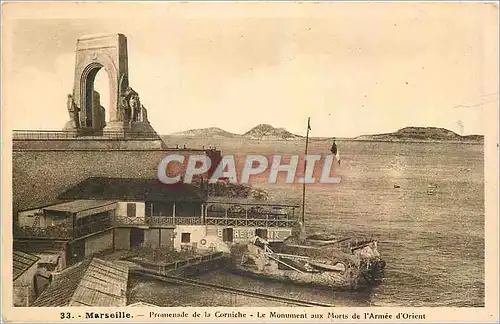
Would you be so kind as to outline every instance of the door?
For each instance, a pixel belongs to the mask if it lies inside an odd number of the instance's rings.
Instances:
[[[68,245],[67,256],[68,263],[67,266],[68,266],[72,265],[81,261],[85,258],[85,241],[86,240],[83,239],[73,242]]]
[[[223,241],[228,242],[233,242],[233,228],[227,228],[223,229]]]
[[[131,228],[130,233],[130,248],[132,249],[141,247],[144,242],[144,231],[143,229],[135,228]]]
[[[159,229],[160,235],[160,247],[168,247],[173,249],[174,247],[174,230],[172,229],[165,229],[161,228]]]
[[[263,239],[267,240],[268,236],[268,230],[266,229],[259,228],[255,230],[255,235]]]

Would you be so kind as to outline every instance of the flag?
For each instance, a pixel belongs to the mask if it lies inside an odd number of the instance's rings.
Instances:
[[[338,162],[338,163],[340,167],[340,157],[338,149],[334,138],[333,143],[331,149],[331,153],[335,156]]]

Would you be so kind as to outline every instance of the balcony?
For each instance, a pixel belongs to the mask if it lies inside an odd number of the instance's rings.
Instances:
[[[13,234],[15,238],[34,238],[68,240],[77,239],[88,235],[106,230],[113,227],[112,219],[108,216],[104,217],[101,217],[90,222],[79,224],[77,224],[73,227],[69,221],[64,221],[57,225],[43,227],[29,226],[19,227],[21,226],[14,225]]]
[[[73,231],[72,227],[62,226],[35,227],[26,226],[21,227],[14,225],[13,232],[13,236],[16,238],[34,238],[53,239],[57,239],[68,240],[73,238]]]
[[[177,225],[203,225],[226,226],[257,227],[274,227],[281,228],[294,226],[296,220],[288,219],[281,219],[277,217],[257,218],[245,218],[244,215],[238,218],[234,217],[183,217],[161,216],[151,216],[144,218],[118,217],[114,217],[113,221],[113,225],[119,227],[140,227],[144,226],[155,227],[171,227]]]
[[[140,217],[136,217],[118,216],[114,216],[113,219],[113,225],[119,227],[127,227],[132,226],[130,227],[142,226],[146,226],[148,225],[147,220],[146,218]]]
[[[75,239],[95,233],[103,231],[109,229],[113,227],[112,220],[110,217],[106,217],[99,220],[94,221],[89,223],[80,225],[75,227],[74,233],[74,237]]]
[[[155,216],[151,216],[153,217],[148,217],[148,224],[151,226],[156,227],[154,226],[161,227],[165,226],[184,225],[203,225],[203,219],[200,217],[169,217]]]
[[[24,227],[14,226],[13,233],[15,238],[35,238],[67,240],[77,239],[116,227],[139,227],[143,228],[154,227],[171,227],[177,225],[199,225],[222,226],[247,227],[286,228],[294,227],[295,220],[289,219],[269,218],[253,218],[213,217],[192,217],[152,216],[144,218],[140,217],[136,217],[106,216],[86,223],[69,226],[67,222],[54,226],[40,227],[26,226]]]
[[[205,220],[205,225],[225,226],[246,227],[259,227],[282,228],[293,227],[295,223],[295,220],[285,219],[266,219],[236,218],[214,217],[206,217]]]

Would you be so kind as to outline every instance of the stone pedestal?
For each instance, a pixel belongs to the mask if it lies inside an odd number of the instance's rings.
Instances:
[[[128,123],[121,121],[109,121],[103,131],[103,135],[106,136],[110,136],[115,137],[124,138],[129,131],[130,133],[130,127]]]
[[[63,131],[68,132],[73,132],[77,133],[78,129],[74,121],[67,121],[63,129]]]
[[[140,121],[138,122],[131,122],[130,126],[130,132],[134,134],[142,134],[145,136],[153,136],[157,135],[156,131],[153,128],[148,122],[144,122]]]
[[[67,122],[64,128],[63,129],[65,136],[69,138],[77,137],[80,133],[79,128],[77,128],[74,124],[74,122]]]

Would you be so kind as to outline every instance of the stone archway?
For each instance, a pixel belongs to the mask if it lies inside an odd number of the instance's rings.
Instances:
[[[126,129],[123,117],[118,114],[119,90],[119,82],[124,79],[128,81],[128,71],[127,40],[125,36],[121,34],[114,34],[112,35],[101,35],[82,37],[77,40],[75,67],[75,76],[73,92],[72,96],[76,107],[78,109],[78,120],[73,123],[75,127],[85,131],[102,131],[104,125],[101,114],[99,112],[99,107],[95,107],[94,102],[94,78],[102,67],[106,70],[109,80],[109,89],[110,101],[106,107],[109,111],[110,119],[106,128],[113,128],[118,131]],[[73,118],[77,115],[73,112]]]
[[[100,94],[94,90],[95,79],[99,71],[104,67],[101,63],[93,62],[86,67],[82,73],[80,91],[81,101],[80,126],[98,131],[102,130],[106,125],[104,107],[101,106]],[[110,96],[110,101],[107,105],[108,109],[112,110],[115,103],[112,96]],[[110,85],[110,89],[112,88],[113,80],[109,76],[107,70],[108,78]]]
[[[157,134],[150,125],[147,116],[147,112],[140,102],[138,93],[133,90],[129,85],[127,43],[127,38],[122,34],[112,34],[81,37],[77,41],[75,67],[75,75],[73,93],[69,95],[67,104],[70,120],[64,129],[73,130],[82,135],[90,134],[95,135],[102,133],[116,136],[139,133],[142,137],[144,133]],[[101,69],[105,69],[109,79],[109,90],[110,102],[106,103],[110,121],[105,121],[105,114],[103,114],[98,95],[94,90],[94,81],[97,74]]]

